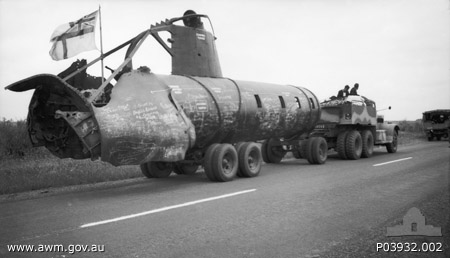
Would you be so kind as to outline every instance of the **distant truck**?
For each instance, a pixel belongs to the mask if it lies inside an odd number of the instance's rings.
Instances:
[[[348,96],[347,98],[330,100],[321,103],[321,115],[320,119],[310,137],[321,137],[326,140],[328,149],[335,149],[341,159],[348,159],[355,160],[361,158],[367,158],[373,155],[374,145],[384,145],[389,153],[395,153],[397,150],[397,143],[399,126],[391,123],[384,123],[384,116],[377,116],[376,106],[375,102],[362,96]]]
[[[424,131],[429,141],[433,141],[434,138],[439,141],[443,137],[445,138],[449,136],[450,120],[450,109],[439,109],[435,110],[432,110],[424,112],[422,122]]]

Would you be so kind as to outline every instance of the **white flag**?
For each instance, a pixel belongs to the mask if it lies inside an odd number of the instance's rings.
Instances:
[[[55,29],[51,37],[50,42],[54,42],[49,53],[53,60],[60,60],[69,58],[85,51],[98,49],[95,43],[95,28],[97,19],[98,11],[96,11],[76,21],[61,25]]]

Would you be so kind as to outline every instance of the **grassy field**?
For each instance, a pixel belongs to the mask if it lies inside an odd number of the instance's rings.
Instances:
[[[73,185],[77,185],[142,177],[139,166],[127,166],[115,167],[107,163],[99,161],[64,159],[60,159],[50,154],[44,147],[36,148],[32,148],[28,138],[26,127],[26,121],[20,121],[16,122],[4,120],[0,122],[0,195],[34,190]],[[413,144],[426,140],[425,136],[417,122],[409,122],[398,122],[403,129],[400,133],[399,138],[399,145]]]
[[[127,166],[115,167],[107,163],[99,161],[64,159],[60,159],[51,155],[46,149],[38,148],[39,155],[35,155],[26,154],[22,157],[15,157],[3,158],[1,162],[0,173],[0,194],[7,194],[53,187],[84,184],[100,182],[120,180],[129,178],[142,177],[139,166]]]

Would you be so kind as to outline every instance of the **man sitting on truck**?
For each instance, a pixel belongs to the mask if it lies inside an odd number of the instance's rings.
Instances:
[[[344,89],[339,90],[337,97],[338,98],[344,98],[348,96],[349,94],[349,87],[347,84],[344,88]]]
[[[356,82],[353,88],[352,88],[349,95],[354,95],[359,96],[357,93],[358,87],[359,89],[359,84],[357,83]]]

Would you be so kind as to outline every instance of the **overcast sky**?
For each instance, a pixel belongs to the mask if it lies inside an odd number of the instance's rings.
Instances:
[[[392,110],[383,112],[387,120],[414,120],[422,117],[422,112],[433,109],[450,109],[450,9],[448,0],[276,0],[251,1],[233,0],[220,1],[118,0],[103,1],[9,0],[0,0],[0,119],[25,119],[32,92],[19,93],[3,90],[7,85],[36,74],[45,73],[58,74],[78,58],[94,59],[99,55],[98,51],[89,51],[64,61],[53,61],[48,53],[51,46],[50,37],[57,26],[80,18],[96,10],[101,4],[103,35],[103,44],[105,52],[126,41],[160,20],[181,16],[187,8],[209,16],[214,26],[223,76],[234,79],[297,85],[311,89],[321,101],[333,95],[346,85],[360,84],[359,93],[375,101],[379,109],[392,106]],[[170,74],[170,57],[151,36],[136,55],[133,66],[147,65],[154,73]],[[105,65],[116,68],[123,59],[124,52],[116,57],[105,59]],[[87,71],[94,75],[99,75],[97,67]]]

